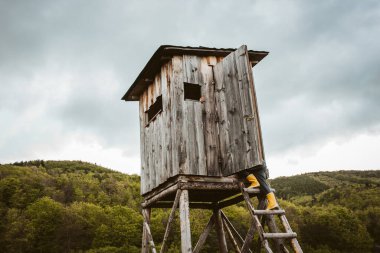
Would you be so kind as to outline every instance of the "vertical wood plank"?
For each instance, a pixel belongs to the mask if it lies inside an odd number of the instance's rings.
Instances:
[[[154,140],[155,128],[154,121],[150,123],[148,127],[147,127],[149,132],[148,139],[150,152],[149,153],[149,169],[150,177],[149,186],[149,190],[151,190],[155,187],[156,179],[156,175],[155,166],[154,161],[155,163],[154,157],[155,159]]]
[[[255,90],[253,80],[252,71],[250,63],[246,46],[242,46],[235,53],[236,57],[236,61],[238,73],[242,102],[243,106],[242,107],[244,118],[244,124],[247,131],[246,135],[247,137],[246,144],[247,142],[247,151],[248,167],[252,167],[263,163],[264,157],[260,124],[258,112],[258,107],[256,99]]]
[[[201,107],[200,101],[184,100],[184,125],[183,132],[184,136],[187,136],[187,160],[189,168],[189,174],[199,175],[199,171],[205,171],[205,165],[204,154],[204,143],[203,139]],[[199,85],[200,65],[200,58],[197,56],[183,55],[183,76],[184,82],[191,83]]]
[[[219,147],[219,153],[218,158],[220,161],[219,165],[222,175],[226,174],[225,173],[226,167],[228,167],[231,162],[229,150],[230,143],[229,140],[229,123],[227,113],[225,88],[224,75],[224,69],[223,62],[220,62],[214,66],[215,91],[216,102],[218,122],[217,127],[218,125],[218,133],[220,146]]]
[[[144,98],[143,94],[140,98],[139,103],[139,110],[140,130],[140,154],[141,168],[140,172],[141,178],[141,186],[140,184],[141,191],[140,189],[141,194],[144,194],[146,190],[146,186],[145,184],[147,176],[146,166],[145,161],[145,121],[144,102]]]
[[[226,175],[232,174],[243,169],[246,162],[246,157],[244,147],[244,141],[243,128],[242,124],[243,122],[243,118],[241,106],[241,100],[239,90],[239,81],[237,75],[236,62],[235,60],[236,54],[232,53],[223,60],[225,66],[225,70],[224,74],[227,81],[226,86],[226,92],[228,95],[226,99],[228,115],[228,119],[230,124],[230,136],[230,148],[229,153],[231,153],[232,159],[232,164],[225,171]]]
[[[153,138],[154,146],[154,163],[155,177],[155,182],[153,188],[156,187],[163,182],[162,179],[163,170],[162,163],[162,129],[161,125],[162,119],[162,113],[159,113],[156,117],[154,121],[154,129],[155,129]],[[154,77],[153,88],[153,92],[154,100],[153,98],[154,103],[156,102],[158,97],[162,95],[161,84],[161,74],[160,72]]]
[[[184,253],[191,253],[192,251],[191,238],[190,221],[189,200],[188,190],[182,190],[182,192],[180,198],[180,206],[179,204],[180,210],[180,218],[181,238],[181,252]]]
[[[162,98],[163,108],[161,125],[162,133],[162,166],[161,164],[163,170],[162,179],[163,182],[167,180],[172,174],[172,165],[171,161],[172,151],[171,144],[172,146],[172,139],[171,132],[172,124],[171,107],[170,84],[170,80],[171,62],[167,62],[161,69],[161,76]]]
[[[201,62],[201,74],[202,92],[202,96],[204,96],[205,100],[202,104],[202,117],[203,123],[204,145],[204,151],[206,163],[206,167],[205,165],[206,172],[200,172],[201,175],[217,176],[221,176],[220,169],[218,162],[219,146],[217,123],[217,116],[215,96],[215,85],[213,73],[213,67],[216,63],[216,57],[202,57]]]
[[[172,135],[172,161],[173,175],[176,175],[180,173],[188,173],[188,169],[186,161],[187,159],[186,144],[186,140],[183,135],[182,128],[183,130],[183,103],[184,99],[183,88],[183,79],[182,60],[182,56],[173,56],[172,61],[172,80],[170,88],[172,101],[171,106],[171,111],[173,119],[172,126],[171,137]]]
[[[155,168],[154,168],[156,175],[156,179],[154,187],[158,186],[161,182],[162,183],[161,179],[162,169],[161,165],[161,161],[162,155],[161,157],[162,152],[161,147],[162,149],[161,138],[161,118],[162,120],[161,115],[160,113],[156,118],[154,124],[155,130],[154,143],[154,147],[155,153],[154,160]]]
[[[237,73],[239,82],[239,86],[238,88],[240,93],[241,101],[242,106],[241,107],[243,115],[243,127],[244,131],[243,133],[245,137],[244,140],[246,155],[246,161],[245,168],[253,167],[257,165],[258,150],[256,145],[257,141],[256,134],[257,133],[255,124],[256,116],[252,107],[252,103],[250,97],[250,88],[249,77],[247,71],[247,67],[245,63],[245,59],[247,51],[245,47],[240,47],[237,51],[236,57]]]

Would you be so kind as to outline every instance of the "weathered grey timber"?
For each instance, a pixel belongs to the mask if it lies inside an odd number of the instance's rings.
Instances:
[[[216,218],[216,229],[218,238],[219,246],[219,251],[222,253],[228,253],[228,251],[226,239],[225,232],[222,219],[221,210],[219,209],[215,209],[214,211],[214,215]]]
[[[239,249],[242,253],[243,248],[242,248],[244,244],[244,240],[243,238],[235,228],[224,213],[223,212],[222,210],[222,217],[226,224],[229,228],[236,236],[241,246],[240,247]],[[248,251],[249,253],[253,253],[252,252],[249,248]]]
[[[199,238],[197,243],[194,249],[193,253],[199,253],[202,247],[206,241],[207,238],[209,234],[215,223],[215,214],[214,214],[210,217],[209,221],[206,226]]]
[[[241,251],[237,242],[230,228],[225,220],[223,218],[223,225],[230,239],[231,242],[232,240],[232,243],[236,252],[238,253],[242,252]]]
[[[179,189],[176,194],[173,204],[172,209],[169,216],[167,224],[166,229],[163,240],[161,248],[160,253],[162,253],[166,252],[167,248],[167,246],[166,242],[169,236],[171,229],[172,224],[174,219],[175,213],[175,211],[177,208],[182,191]]]
[[[156,251],[154,241],[151,233],[149,224],[150,218],[150,214],[149,210],[144,209],[142,212],[144,220],[143,223],[143,233],[145,237],[144,239],[143,237],[143,243],[142,252],[149,252],[148,243],[149,245],[152,251],[152,253],[156,253]],[[147,244],[146,241],[148,242]]]
[[[150,209],[146,208],[148,209],[144,209],[142,214],[143,214],[144,223],[143,227],[142,242],[141,253],[149,253],[149,248],[148,243],[149,245],[148,237],[145,225],[145,222],[150,223]],[[145,215],[144,213],[145,211]]]
[[[250,198],[261,196],[259,189],[246,188],[239,178],[233,176],[227,177],[218,177],[181,175],[172,178],[160,187],[156,194],[150,194],[146,195],[142,204],[144,219],[142,253],[146,253],[154,250],[154,243],[149,226],[149,216],[151,208],[171,208],[160,252],[162,253],[166,252],[169,235],[174,221],[175,213],[178,207],[179,211],[181,231],[181,252],[191,252],[192,246],[191,238],[190,209],[206,209],[213,210],[210,220],[201,234],[194,248],[193,252],[200,252],[212,228],[214,228],[218,237],[219,252],[228,252],[227,243],[228,238],[236,252],[251,252],[252,241],[255,233],[258,233],[260,239],[254,244],[258,246],[253,252],[260,251],[263,246],[267,253],[273,252],[286,253],[290,252],[286,249],[284,240],[289,239],[291,246],[295,252],[303,252],[296,238],[297,234],[292,231],[286,218],[284,210],[265,210],[266,206],[266,199],[260,197],[259,202],[258,209],[254,209],[252,204]],[[222,208],[238,203],[236,202],[244,200],[251,215],[251,226],[244,239],[234,227],[222,210]],[[285,231],[280,231],[275,223],[274,216],[278,216],[283,224]],[[273,241],[273,251],[270,247],[268,240]]]
[[[180,217],[181,237],[181,252],[184,253],[191,253],[192,251],[191,236],[190,224],[190,220],[189,201],[188,190],[184,190],[181,192],[180,199],[180,204],[179,202],[180,208]]]
[[[225,49],[166,46],[161,46],[153,56],[122,99],[129,101],[139,101],[140,134],[141,146],[141,194],[145,196],[171,178],[180,175],[223,176],[229,176],[251,167],[264,164],[264,156],[258,111],[252,72],[252,67],[264,58],[269,53],[258,51],[249,51],[245,45],[237,49]]]

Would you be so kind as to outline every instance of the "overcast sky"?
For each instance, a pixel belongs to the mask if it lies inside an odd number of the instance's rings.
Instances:
[[[0,163],[37,159],[83,160],[128,173],[140,173],[138,103],[120,100],[152,54],[162,44],[186,46],[233,47],[247,44],[249,49],[270,51],[269,55],[253,69],[259,106],[267,163],[271,172],[271,177],[323,170],[352,169],[380,169],[380,1],[172,1],[114,1],[79,0],[13,1],[0,0]]]

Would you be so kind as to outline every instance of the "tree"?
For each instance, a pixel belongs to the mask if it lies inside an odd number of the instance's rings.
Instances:
[[[362,223],[353,212],[344,207],[330,205],[330,206],[311,208],[305,208],[302,212],[302,224],[299,225],[300,233],[303,243],[307,244],[316,249],[324,245],[332,249],[339,250],[343,252],[356,252],[360,253],[369,252],[373,245],[373,241]]]
[[[29,246],[32,252],[36,251],[49,253],[50,252],[62,252],[62,246],[59,240],[58,234],[63,223],[64,207],[59,203],[53,200],[48,197],[43,197],[32,204],[26,209],[25,215],[29,222],[28,222],[26,227],[27,233],[27,237],[28,241],[33,242]]]

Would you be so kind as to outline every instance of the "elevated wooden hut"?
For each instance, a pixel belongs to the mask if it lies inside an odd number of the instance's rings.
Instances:
[[[186,47],[163,45],[158,48],[122,99],[126,101],[139,101],[140,130],[141,142],[141,193],[144,195],[170,179],[179,175],[192,175],[216,177],[228,176],[249,168],[260,165],[265,164],[260,124],[252,72],[252,67],[262,60],[268,53],[263,51],[252,51],[243,46],[237,49],[222,49],[202,47]]]
[[[288,238],[295,253],[303,252],[285,216],[285,210],[265,210],[266,202],[257,188],[245,188],[244,183],[236,174],[247,169],[265,164],[265,160],[255,91],[253,79],[252,68],[269,53],[260,51],[249,51],[245,45],[237,49],[223,49],[200,47],[184,47],[164,45],[158,48],[122,99],[128,101],[139,101],[140,132],[141,140],[141,192],[144,198],[142,205],[143,222],[142,253],[157,252],[149,224],[151,209],[172,207],[159,253],[164,253],[168,250],[169,236],[177,207],[180,213],[181,253],[199,253],[211,229],[215,227],[218,239],[219,252],[225,253],[229,252],[226,233],[236,252],[248,252],[256,230],[259,237],[257,246],[264,248],[266,253],[273,253],[269,240],[273,241],[276,252],[289,252],[283,240]],[[251,217],[250,227],[244,240],[221,209],[240,202],[245,202]],[[191,237],[190,208],[209,209],[213,211],[193,250]],[[280,233],[273,216],[278,215],[286,233]],[[259,196],[259,210],[255,210],[250,199],[253,196]],[[264,220],[269,229],[264,230]],[[260,221],[262,215],[267,217]]]

